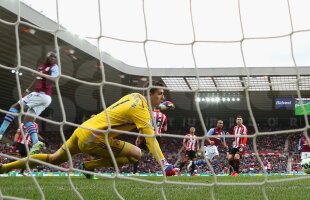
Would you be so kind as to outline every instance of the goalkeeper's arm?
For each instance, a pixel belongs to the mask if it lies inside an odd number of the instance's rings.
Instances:
[[[164,155],[163,154],[158,142],[156,138],[154,137],[145,137],[147,147],[153,156],[157,161],[158,163],[163,164],[165,171],[167,176],[172,175],[174,175],[174,167],[167,162]],[[143,134],[148,135],[154,135],[154,130],[151,128],[144,128],[142,131]]]

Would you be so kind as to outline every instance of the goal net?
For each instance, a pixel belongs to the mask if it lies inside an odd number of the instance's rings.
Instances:
[[[56,51],[60,74],[55,82],[51,105],[36,120],[43,137],[49,141],[49,146],[43,149],[43,153],[54,153],[85,120],[105,109],[124,95],[135,92],[148,94],[153,87],[152,81],[164,82],[165,99],[173,102],[176,108],[172,110],[161,111],[168,117],[168,130],[160,135],[161,147],[168,162],[178,167],[185,159],[183,141],[191,126],[195,126],[200,148],[204,149],[209,138],[218,138],[208,135],[208,131],[216,126],[217,119],[223,120],[225,132],[232,134],[236,116],[241,115],[248,132],[246,148],[240,160],[239,178],[229,176],[230,167],[223,146],[219,144],[219,161],[208,160],[201,166],[197,164],[193,174],[186,165],[178,176],[168,177],[163,174],[163,168],[148,151],[144,152],[135,172],[132,165],[118,166],[111,147],[107,145],[114,167],[97,168],[93,173],[79,168],[84,160],[95,159],[87,155],[69,156],[69,161],[57,166],[37,160],[43,166],[30,170],[28,163],[34,159],[28,156],[26,169],[41,199],[50,197],[38,176],[67,176],[72,198],[87,199],[93,197],[84,190],[84,184],[74,177],[85,173],[110,181],[105,191],[112,189],[115,199],[172,199],[176,198],[185,199],[194,198],[227,199],[236,197],[253,199],[302,198],[307,195],[308,179],[300,165],[301,137],[309,145],[310,85],[310,60],[308,55],[310,44],[309,2],[284,0],[220,1],[193,0],[87,1],[54,1],[40,2],[27,0],[21,1],[2,1],[0,17],[1,41],[0,58],[1,122],[9,111],[10,106],[22,98],[23,92],[37,73],[36,68],[43,60],[48,51]],[[22,111],[15,115],[17,123],[10,125],[1,143],[1,163],[6,163],[21,159],[13,148],[13,136],[28,112]],[[137,136],[143,136],[136,131],[130,132],[111,128],[107,130],[94,130],[106,134],[121,133],[120,139],[134,144]],[[8,188],[3,178],[0,189],[1,198],[14,199],[33,198],[22,193],[15,193]],[[235,137],[226,133],[225,140],[230,147]],[[15,170],[2,176],[22,176]],[[110,198],[106,194],[98,193],[98,199]],[[204,154],[196,156],[196,161],[205,159]],[[92,181],[93,187],[101,187],[99,182]],[[152,119],[155,129],[161,128]]]

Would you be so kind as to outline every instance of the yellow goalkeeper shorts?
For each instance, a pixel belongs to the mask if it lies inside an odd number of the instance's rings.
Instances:
[[[80,141],[78,136],[79,132],[79,129],[77,129],[73,134],[66,142],[67,147],[72,156],[79,153],[84,153],[88,154],[97,158],[109,158],[110,156],[109,150],[106,142],[100,138],[95,138],[92,142],[88,143],[81,140]],[[124,141],[115,139],[111,137],[112,138],[108,138],[108,142],[115,157],[121,156],[119,157],[127,156],[131,148],[132,144],[129,143]],[[65,145],[63,144],[61,148],[65,150]]]

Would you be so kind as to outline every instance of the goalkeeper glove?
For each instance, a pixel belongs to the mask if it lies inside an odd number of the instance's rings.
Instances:
[[[164,166],[164,168],[166,176],[171,176],[175,175],[175,170],[173,165],[167,164]]]
[[[158,107],[160,110],[172,110],[176,107],[175,106],[171,101],[165,101],[161,103]]]

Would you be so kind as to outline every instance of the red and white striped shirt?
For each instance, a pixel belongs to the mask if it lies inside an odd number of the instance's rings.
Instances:
[[[22,127],[24,132],[26,141],[29,146],[32,143],[30,134],[28,133],[26,128],[23,123],[20,126]],[[21,132],[21,129],[19,128],[16,133],[17,136],[15,141],[18,142],[16,143],[24,144],[23,136]],[[38,124],[34,122],[34,126],[38,134]]]
[[[188,134],[187,134],[184,139],[183,142],[183,144],[185,144],[187,152],[188,151],[191,151],[189,150],[195,151],[199,150],[199,143],[196,135]]]
[[[159,135],[163,132],[165,131],[163,129],[166,125],[167,127],[167,119],[166,115],[161,112],[158,110],[154,110],[153,112],[153,116],[155,120],[157,128],[157,134],[159,134]]]
[[[244,126],[243,124],[240,126],[235,126],[233,130],[233,135],[235,135],[235,138],[233,144],[233,148],[237,148],[240,147],[241,144],[246,145],[247,137],[240,138],[242,137],[239,136],[243,135],[247,135],[247,131],[248,133],[246,126]]]

